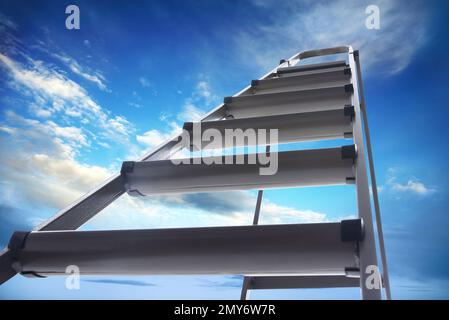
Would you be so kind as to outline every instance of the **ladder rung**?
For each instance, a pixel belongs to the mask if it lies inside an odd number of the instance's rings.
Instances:
[[[235,130],[239,129],[253,137],[257,136],[257,130],[266,129],[268,134],[268,129],[278,129],[278,143],[284,143],[341,138],[347,138],[352,136],[352,120],[354,113],[354,107],[344,107],[339,109],[323,111],[270,116],[239,119],[232,119],[213,121],[209,121],[194,123],[189,122],[184,124],[184,129],[190,131],[190,148],[193,149],[212,149],[253,145],[258,143],[253,139],[249,140],[241,139],[235,139],[232,141],[225,139],[225,130],[230,129]],[[196,143],[196,148],[194,148],[194,139],[193,129],[199,132],[198,136],[203,136],[204,131],[212,129],[218,130],[222,138],[221,143],[201,142]],[[255,131],[246,131],[253,129]]]
[[[259,154],[244,154],[240,160],[242,164],[238,164],[236,156],[226,156],[183,159],[181,164],[174,164],[172,160],[135,162],[129,161],[123,163],[121,172],[125,180],[125,184],[129,194],[139,196],[145,195],[179,193],[211,192],[220,191],[258,189],[346,184],[354,181],[353,163],[356,156],[355,145],[335,148],[281,152],[277,153],[278,162],[276,166],[274,153],[270,154],[271,164],[263,164],[259,157],[249,158]],[[275,165],[277,170],[271,172],[275,174],[260,174],[271,165],[273,171]],[[255,160],[253,164],[248,160]]]
[[[321,71],[320,73],[313,73],[294,75],[290,77],[273,78],[269,78],[262,80],[253,80],[251,83],[251,88],[241,95],[248,95],[268,93],[272,93],[294,91],[311,89],[323,87],[342,86],[350,83],[351,77],[351,68],[342,68],[337,70],[334,69]]]
[[[290,77],[303,76],[312,75],[316,75],[318,76],[323,73],[332,72],[336,71],[337,72],[342,72],[346,69],[350,68],[347,64],[346,66],[342,66],[334,67],[323,69],[309,70],[296,72],[288,73],[273,73],[269,75],[266,79],[276,78],[277,79],[281,79]]]
[[[360,287],[360,279],[343,275],[314,275],[312,276],[296,275],[294,276],[259,276],[251,277],[250,283],[248,289],[252,290],[257,289],[290,289],[313,288],[327,288],[350,287]]]
[[[16,261],[15,265],[21,273],[41,276],[65,274],[67,266],[76,264],[81,274],[274,274],[284,273],[325,274],[345,274],[345,268],[356,268],[356,241],[343,241],[342,235],[346,232],[343,221],[334,223],[273,225],[197,228],[185,228],[138,230],[90,231],[60,231],[16,232],[11,239],[9,247],[14,254]],[[363,234],[361,222],[360,228],[354,235],[356,239]]]
[[[226,97],[224,100],[228,116],[235,118],[245,118],[263,116],[269,116],[283,114],[291,114],[295,113],[319,111],[336,109],[351,104],[351,97],[353,90],[352,84],[342,86],[324,87],[312,89],[286,92],[270,93],[254,95],[247,95],[232,97]]]
[[[312,64],[300,65],[289,67],[282,67],[277,69],[277,74],[295,73],[303,71],[317,70],[322,69],[332,68],[339,67],[346,67],[347,65],[346,61],[342,60],[340,61],[336,61],[320,63]]]

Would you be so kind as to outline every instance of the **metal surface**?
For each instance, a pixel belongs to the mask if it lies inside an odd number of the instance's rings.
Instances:
[[[252,278],[248,288],[249,290],[262,289],[290,289],[313,288],[331,288],[354,287],[360,287],[360,280],[357,278],[348,277],[343,275],[329,275],[315,276],[293,275],[287,275],[285,276],[257,276]]]
[[[287,77],[282,77],[270,78],[263,80],[254,80],[251,85],[251,89],[241,95],[248,95],[294,91],[312,89],[322,87],[342,86],[346,84],[350,83],[350,78],[351,76],[349,68],[335,68],[331,70],[325,69],[319,72],[309,72],[305,74],[293,74]]]
[[[126,181],[126,186],[131,195],[148,195],[178,193],[213,192],[217,191],[296,187],[347,184],[347,178],[354,177],[353,168],[353,158],[342,159],[342,148],[321,149],[281,152],[277,154],[278,161],[276,173],[271,175],[260,175],[260,169],[268,166],[260,164],[259,159],[256,159],[257,163],[249,165],[248,154],[244,155],[245,160],[238,164],[235,156],[213,157],[203,158],[201,164],[195,164],[195,159],[186,159],[185,162],[192,160],[192,164],[173,164],[171,160],[144,162],[134,162],[133,169],[129,172],[124,173]],[[275,154],[271,153],[272,163]],[[220,160],[221,164],[217,164]]]
[[[12,267],[13,261],[14,263],[13,255],[11,251],[7,249],[5,249],[0,252],[0,285],[2,284],[9,279],[13,277],[17,273]]]
[[[300,65],[289,67],[278,68],[277,72],[278,74],[293,73],[312,70],[326,69],[338,67],[345,67],[346,65],[346,61],[342,60],[344,61],[336,61],[320,63],[303,65]]]
[[[353,104],[355,108],[354,130],[353,131],[355,144],[357,145],[358,155],[356,166],[356,184],[357,196],[358,216],[363,219],[365,226],[365,240],[360,243],[360,283],[363,299],[369,300],[374,299],[381,299],[381,286],[371,288],[366,285],[371,282],[372,273],[368,272],[370,266],[378,267],[376,248],[376,242],[374,232],[374,226],[371,208],[370,193],[366,169],[365,148],[362,127],[362,121],[359,101],[358,90],[354,90],[353,97]],[[353,54],[353,49],[349,47],[349,63],[352,70],[356,70]],[[358,88],[358,77],[352,76],[354,88]]]
[[[23,249],[15,252],[22,272],[43,275],[65,274],[66,267],[70,265],[78,265],[81,274],[240,274],[256,275],[261,274],[298,273],[324,275],[344,275],[346,267],[357,267],[355,256],[355,242],[341,242],[340,223],[319,223],[321,224],[277,225],[172,229],[95,231],[52,231],[31,232],[26,238]]]
[[[382,219],[381,217],[377,185],[372,152],[370,133],[367,117],[366,104],[365,104],[363,80],[362,78],[359,53],[354,57],[356,62],[357,72],[357,76],[359,80],[360,98],[360,104],[364,127],[366,139],[368,159],[369,160],[370,176],[372,184],[372,188],[375,212],[376,216],[376,223],[378,235],[381,258],[383,270],[383,277],[386,296],[387,301],[391,299],[391,290],[390,285],[388,268],[382,223]]]
[[[192,150],[235,147],[246,145],[245,146],[260,144],[260,141],[244,139],[243,134],[249,129],[247,136],[252,136],[257,137],[257,130],[266,129],[268,138],[270,129],[278,129],[278,143],[285,143],[331,139],[335,139],[351,137],[352,131],[352,115],[345,112],[344,107],[338,109],[325,111],[312,112],[260,117],[241,119],[233,119],[195,123],[185,123],[184,128],[190,130],[190,146]],[[201,141],[194,141],[193,127],[197,131],[200,138],[206,130],[210,131],[211,129],[218,130],[220,134],[221,140]],[[242,130],[242,139],[226,139],[226,130]]]
[[[351,93],[346,91],[344,86],[336,86],[332,87],[326,87],[313,89],[285,92],[272,93],[253,95],[245,95],[237,97],[232,97],[230,102],[225,103],[228,116],[235,118],[245,118],[267,116],[271,116],[283,114],[291,114],[303,112],[310,112],[337,109],[345,106],[351,104]]]

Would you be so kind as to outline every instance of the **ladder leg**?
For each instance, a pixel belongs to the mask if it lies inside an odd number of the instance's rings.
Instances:
[[[263,190],[259,190],[258,192],[256,206],[253,221],[253,225],[257,225],[259,220],[261,204],[263,196]],[[251,277],[247,276],[244,276],[243,284],[242,287],[241,296],[240,300],[246,300],[249,298],[249,294],[248,289],[249,291],[251,281]]]
[[[263,190],[259,190],[258,192],[256,204],[253,221],[253,225],[257,225],[259,221],[260,214],[260,210],[263,196]],[[248,291],[252,280],[251,277],[245,276],[243,282],[240,301],[241,300],[245,300],[249,299],[249,293]],[[266,152],[269,153],[270,149],[270,145],[266,147]]]
[[[378,234],[382,265],[384,282],[386,297],[387,301],[391,299],[391,293],[389,277],[383,231],[379,202],[378,195],[377,184],[374,166],[374,162],[372,152],[370,134],[367,118],[363,82],[361,74],[360,63],[360,59],[359,54],[355,55],[355,59],[357,70],[357,76],[359,81],[360,93],[360,100],[361,110],[365,132],[370,172],[373,196],[376,219],[377,229]]]

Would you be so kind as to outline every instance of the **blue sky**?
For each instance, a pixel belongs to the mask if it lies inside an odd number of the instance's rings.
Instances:
[[[65,7],[72,3],[61,1],[17,1],[1,1],[0,11],[0,245],[5,246],[13,230],[27,230],[43,221],[118,170],[123,160],[135,159],[147,150],[173,135],[185,121],[195,119],[274,67],[281,58],[287,58],[299,51],[345,44],[350,44],[361,52],[369,120],[371,129],[394,298],[449,298],[448,208],[449,166],[447,162],[448,116],[448,4],[444,1],[276,1],[272,0],[226,1],[77,1],[81,14],[81,30],[65,30]],[[29,279],[18,276],[0,287],[0,298],[135,298],[139,299],[194,298],[239,298],[241,277],[196,276],[158,277],[83,277],[80,290],[65,290],[64,278]],[[124,196],[85,225],[83,229],[113,229],[251,224],[255,201],[255,192],[235,192],[230,194],[211,194],[134,199]],[[293,223],[332,221],[356,215],[354,186],[267,190],[262,207],[261,223]],[[307,299],[312,298],[359,298],[357,289],[285,290],[253,292],[253,298]],[[369,3],[380,7],[381,30],[365,29],[365,8]],[[302,145],[311,148],[342,143],[334,141]]]

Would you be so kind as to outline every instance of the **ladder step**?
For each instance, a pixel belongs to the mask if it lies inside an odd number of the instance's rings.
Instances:
[[[273,78],[269,78],[261,80],[253,80],[251,83],[251,88],[241,95],[250,95],[268,93],[272,93],[294,91],[311,89],[323,87],[342,86],[350,83],[351,79],[351,68],[341,68],[336,70],[323,70],[319,73],[313,73],[294,75],[289,77]]]
[[[330,139],[347,138],[352,137],[352,120],[354,113],[354,108],[350,106],[333,110],[260,117],[199,122],[195,123],[189,122],[184,124],[184,129],[189,131],[190,135],[190,148],[195,150],[202,149],[213,149],[226,148],[236,146],[247,146],[256,144],[257,130],[266,129],[268,134],[268,129],[278,129],[278,143],[285,143]],[[201,141],[195,144],[196,148],[194,148],[194,136],[202,137],[204,132],[211,129],[218,130],[221,135],[221,142],[213,140],[214,143]],[[241,139],[225,139],[225,129],[232,130],[242,130]],[[244,137],[251,137],[252,139],[244,139]],[[192,132],[197,130],[197,135]]]
[[[309,70],[287,73],[279,73],[275,72],[269,75],[266,79],[272,79],[270,78],[281,79],[290,77],[303,76],[314,75],[318,76],[321,74],[329,72],[344,72],[345,69],[350,69],[349,64],[344,66],[333,67],[324,69]]]
[[[16,261],[15,268],[24,274],[44,276],[65,274],[67,266],[75,264],[83,275],[114,274],[246,274],[257,275],[286,273],[290,274],[345,275],[345,268],[357,268],[356,241],[342,241],[345,221],[332,223],[272,225],[252,226],[134,230],[92,231],[50,231],[16,232],[11,239],[9,248],[14,254]],[[360,229],[354,239],[364,233],[360,222]]]
[[[226,97],[224,101],[226,108],[228,117],[239,118],[244,118],[275,115],[328,110],[336,109],[351,104],[351,97],[353,92],[353,88],[352,84],[342,86],[324,87],[311,89],[287,92],[270,93],[253,95],[247,95],[232,97]]]
[[[312,64],[300,65],[289,67],[282,67],[277,69],[277,73],[279,74],[296,73],[305,71],[318,70],[331,68],[342,67],[346,67],[347,65],[346,61],[342,60],[340,61],[336,61],[320,63]]]
[[[160,194],[205,192],[294,187],[347,184],[354,181],[353,163],[356,156],[355,145],[334,148],[281,152],[269,154],[271,163],[264,165],[260,154],[249,154],[241,155],[241,165],[237,161],[237,156],[225,156],[181,159],[176,165],[172,160],[134,162],[130,161],[124,162],[121,170],[127,190],[130,195],[138,196]],[[277,155],[277,164],[275,161]]]
[[[251,277],[248,289],[252,290],[263,289],[290,289],[313,288],[327,288],[350,287],[360,287],[360,278],[348,277],[344,275],[314,275],[312,276],[296,275],[294,276],[259,276]]]

